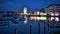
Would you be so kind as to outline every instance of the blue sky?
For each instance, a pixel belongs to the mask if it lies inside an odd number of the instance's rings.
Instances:
[[[0,10],[20,10],[24,8],[25,7],[26,7],[31,10],[39,10],[39,9],[47,7],[49,4],[60,4],[60,0],[0,0]]]
[[[60,0],[0,0],[0,10],[4,10],[2,11],[7,10],[11,10],[9,11],[16,10],[23,10],[24,7],[26,7],[31,10],[38,10],[42,8],[46,8],[48,5],[53,4],[60,4]],[[33,34],[39,33],[38,32],[38,26],[37,28],[38,24],[36,23],[40,23],[40,27],[41,31],[39,31],[43,34],[44,33],[43,29],[44,31],[44,23],[40,21],[35,22],[33,21],[28,21],[28,23],[26,24],[22,23],[24,22],[19,22],[19,24],[17,24],[17,26],[12,22],[10,22],[9,26],[11,27],[7,28],[3,27],[5,28],[0,28],[0,31],[2,34],[3,32],[4,31],[4,32],[12,34],[14,33],[14,28],[18,28],[18,33],[23,34],[29,34],[29,30],[30,32],[29,28],[30,24],[31,24],[33,28],[32,27],[33,31]],[[48,33],[48,28],[47,30],[48,26],[46,24],[46,29],[47,31],[46,32]],[[3,30],[2,32],[1,29],[3,29]],[[53,28],[52,30],[54,30]],[[5,29],[6,30],[4,30],[4,29]]]

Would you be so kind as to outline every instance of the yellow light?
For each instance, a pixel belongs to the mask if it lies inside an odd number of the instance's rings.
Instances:
[[[51,20],[54,20],[54,17],[51,17]]]
[[[40,17],[40,20],[46,20],[48,18],[44,17]]]
[[[40,15],[47,15],[47,13],[40,12]]]
[[[27,14],[27,8],[24,8],[24,14]]]
[[[41,12],[40,11],[40,15],[43,15],[45,13]]]

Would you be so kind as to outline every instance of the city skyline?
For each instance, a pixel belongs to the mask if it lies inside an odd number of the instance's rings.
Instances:
[[[56,31],[59,31],[59,33],[57,34],[60,34],[60,4],[60,0],[0,0],[0,34],[53,34],[54,31],[54,34],[55,34]]]

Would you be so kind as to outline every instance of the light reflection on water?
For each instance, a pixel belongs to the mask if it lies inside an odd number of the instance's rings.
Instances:
[[[34,21],[30,20],[26,23],[28,24],[24,24],[24,22],[23,21],[19,21],[19,23],[15,24],[13,22],[9,22],[9,27],[5,26],[1,27],[3,26],[0,26],[0,30],[1,34],[7,33],[5,34],[14,34],[14,29],[16,28],[18,32],[18,34],[30,34],[30,25],[32,25],[32,34],[38,34],[38,23],[40,23],[40,33],[43,34],[44,34],[44,22],[40,21]],[[49,31],[56,30],[59,30],[59,27],[58,29],[54,28],[50,28],[49,26],[49,30],[48,32],[48,24],[45,23],[46,27],[46,34],[50,34],[49,33]],[[3,32],[4,32],[4,33],[3,33]]]

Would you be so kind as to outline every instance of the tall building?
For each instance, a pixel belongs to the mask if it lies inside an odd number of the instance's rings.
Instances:
[[[48,8],[47,6],[45,10],[46,12],[46,13],[50,15],[50,16],[48,20],[50,21],[46,21],[50,24],[49,25],[57,27],[55,26],[59,27],[58,26],[60,27],[60,17],[59,19],[60,15],[60,4],[52,4],[48,6]],[[53,18],[52,19],[52,17],[53,17]]]
[[[49,7],[46,7],[45,11],[47,12],[45,13],[51,14],[51,12],[55,14],[59,14],[60,13],[60,4],[52,4],[48,6]],[[60,15],[59,15],[59,16],[60,16]]]
[[[27,14],[27,9],[28,8],[24,7],[24,14]]]

